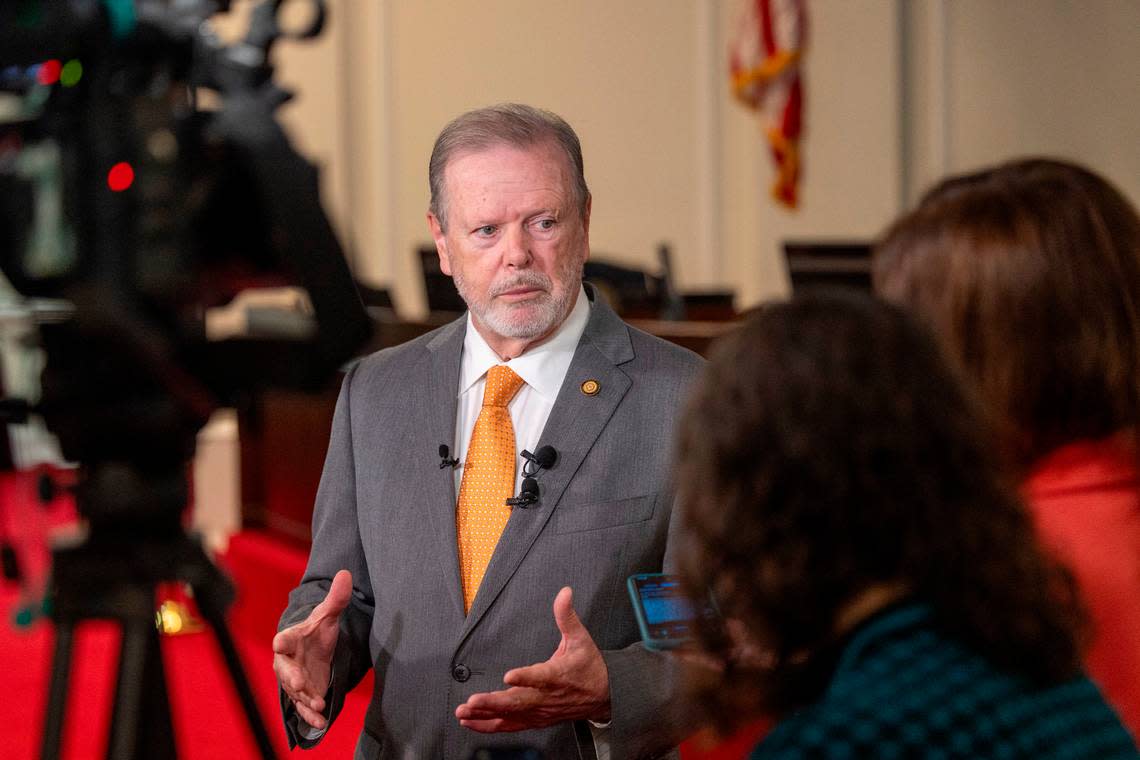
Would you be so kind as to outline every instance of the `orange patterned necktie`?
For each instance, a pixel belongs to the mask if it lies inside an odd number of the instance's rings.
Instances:
[[[456,517],[459,559],[463,588],[465,612],[469,611],[491,557],[510,515],[506,500],[514,493],[516,454],[514,431],[507,405],[525,382],[506,365],[497,365],[488,372],[481,411],[475,424],[464,464]]]

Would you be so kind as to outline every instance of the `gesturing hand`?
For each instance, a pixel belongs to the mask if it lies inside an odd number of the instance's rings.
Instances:
[[[454,713],[463,727],[485,733],[516,731],[543,727],[568,720],[589,719],[606,722],[610,716],[610,697],[607,668],[598,648],[573,609],[571,588],[563,587],[553,602],[553,614],[562,638],[558,648],[546,662],[509,670],[502,678],[509,688],[498,691],[473,694]]]
[[[272,642],[274,654],[274,671],[285,693],[293,703],[300,717],[308,724],[319,729],[325,727],[326,721],[322,714],[326,706],[324,696],[330,682],[332,658],[338,636],[340,614],[348,604],[352,591],[352,576],[348,570],[340,570],[334,578],[324,600],[314,608],[305,620],[277,633]]]

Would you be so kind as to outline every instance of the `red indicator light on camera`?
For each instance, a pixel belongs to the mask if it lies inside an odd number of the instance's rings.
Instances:
[[[44,62],[37,68],[36,77],[38,83],[45,86],[52,85],[59,81],[62,68],[62,63],[58,60],[53,59]]]
[[[126,162],[121,162],[116,164],[110,169],[107,179],[107,184],[110,189],[115,192],[121,192],[127,189],[133,184],[134,178],[134,171],[132,166]]]

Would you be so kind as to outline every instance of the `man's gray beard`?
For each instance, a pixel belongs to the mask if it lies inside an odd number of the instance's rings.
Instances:
[[[467,284],[459,270],[453,273],[453,280],[458,291],[472,313],[481,323],[497,335],[514,339],[532,339],[545,335],[557,327],[558,322],[568,314],[570,306],[578,293],[578,288],[574,287],[582,278],[572,279],[574,267],[569,265],[563,278],[564,292],[557,296],[551,292],[552,282],[547,276],[538,272],[528,271],[520,273],[506,282],[493,285],[483,301],[468,291]],[[510,304],[492,306],[494,297],[521,286],[542,288],[546,292],[517,306]],[[522,322],[511,318],[515,309],[538,311]]]

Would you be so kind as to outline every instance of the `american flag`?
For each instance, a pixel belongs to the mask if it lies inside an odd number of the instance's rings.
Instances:
[[[777,171],[771,192],[776,200],[791,208],[797,206],[797,190],[801,164],[799,145],[803,121],[803,87],[801,69],[807,26],[806,0],[743,0],[737,34],[730,50],[730,70],[734,95],[746,106],[759,112]]]

